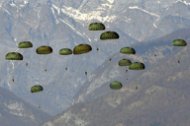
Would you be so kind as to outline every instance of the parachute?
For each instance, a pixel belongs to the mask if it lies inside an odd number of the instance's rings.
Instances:
[[[5,57],[7,61],[8,60],[23,60],[23,55],[17,52],[11,52],[7,53]]]
[[[128,47],[124,47],[120,49],[120,53],[127,54],[135,54],[136,52],[134,48]]]
[[[35,85],[31,87],[31,93],[35,93],[43,91],[43,87],[40,85]]]
[[[131,65],[131,61],[128,59],[121,59],[118,63],[119,66],[127,66]]]
[[[89,44],[80,44],[76,46],[75,46],[73,50],[73,54],[81,54],[89,52],[93,49],[92,48]]]
[[[59,50],[59,54],[62,55],[68,55],[72,54],[72,50],[68,48],[63,48]]]
[[[143,63],[137,62],[132,63],[130,66],[129,64],[129,69],[132,70],[141,70],[145,69],[145,65]]]
[[[29,41],[23,41],[18,44],[18,48],[29,48],[33,47],[33,44]]]
[[[36,51],[37,54],[49,54],[53,52],[53,49],[49,46],[41,46],[37,48]]]
[[[122,83],[118,81],[114,81],[110,83],[110,88],[115,90],[123,88],[122,87]]]
[[[111,31],[105,31],[107,32],[103,32],[100,36],[101,41],[102,40],[113,39],[119,39],[119,34],[117,32]]]
[[[187,44],[185,40],[183,39],[176,39],[172,41],[173,46],[186,46]]]
[[[105,30],[105,25],[103,23],[97,22],[92,23],[90,24],[88,29],[92,31],[101,30]]]

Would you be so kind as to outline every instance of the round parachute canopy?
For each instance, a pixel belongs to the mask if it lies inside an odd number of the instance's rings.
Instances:
[[[175,41],[174,39],[172,43],[173,45],[174,46],[186,46],[187,44],[185,40],[183,39],[175,39]]]
[[[124,47],[120,49],[120,53],[127,54],[135,54],[136,52],[134,48],[128,47]]]
[[[49,54],[53,52],[53,49],[49,46],[41,46],[37,48],[36,51],[37,54]]]
[[[119,39],[119,34],[117,32],[111,31],[105,31],[107,32],[103,32],[100,36],[101,41],[102,40],[113,39]]]
[[[122,87],[122,83],[118,81],[114,81],[110,83],[110,88],[115,90],[123,88]]]
[[[128,59],[121,59],[118,63],[119,66],[127,66],[131,65],[131,61]]]
[[[7,61],[8,60],[23,60],[23,55],[17,52],[11,52],[7,53],[5,57]]]
[[[132,63],[130,66],[129,64],[129,69],[132,70],[141,70],[145,69],[145,65],[143,63],[137,62]]]
[[[33,44],[29,41],[23,41],[18,44],[18,48],[29,48],[33,47]]]
[[[62,55],[68,55],[72,54],[72,50],[68,48],[63,48],[59,50],[59,54]]]
[[[40,85],[35,85],[31,87],[31,93],[35,93],[43,91],[43,87]]]
[[[100,30],[105,30],[105,25],[103,23],[97,22],[93,22],[95,23],[91,23],[89,26],[89,30],[93,31]]]
[[[75,46],[73,50],[73,54],[81,54],[89,52],[93,49],[92,48],[89,44],[80,44],[76,46]]]

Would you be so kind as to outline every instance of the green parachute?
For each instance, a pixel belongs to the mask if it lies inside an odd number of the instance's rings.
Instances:
[[[135,54],[136,52],[134,48],[128,47],[124,47],[120,49],[120,53],[127,54]]]
[[[68,55],[72,54],[72,50],[68,48],[63,48],[59,50],[59,54],[62,55]]]
[[[92,49],[92,47],[88,44],[80,44],[76,46],[75,46],[73,50],[73,54],[81,54],[90,52]]]
[[[105,31],[107,32],[103,32],[100,36],[101,41],[102,40],[113,39],[119,39],[119,34],[117,32],[111,31]]]
[[[173,46],[186,46],[187,44],[185,40],[183,39],[176,39],[172,41]]]
[[[110,83],[110,88],[116,90],[123,88],[122,87],[122,83],[118,81],[114,81]]]
[[[128,68],[131,70],[141,70],[145,69],[145,65],[143,63],[139,62],[135,62],[131,64],[131,66],[130,64]]]
[[[53,52],[53,49],[49,46],[41,46],[37,48],[36,51],[37,54],[49,54]]]
[[[90,24],[88,29],[92,31],[103,30],[105,30],[105,25],[103,23],[97,22],[92,23]]]
[[[23,55],[17,52],[10,52],[6,54],[5,59],[8,60],[23,60]]]
[[[121,59],[118,63],[119,66],[127,66],[131,65],[131,61],[128,59]]]
[[[18,44],[18,48],[29,48],[33,47],[33,44],[29,41],[23,41]]]
[[[35,85],[31,87],[31,93],[35,93],[43,91],[43,87],[40,85]]]

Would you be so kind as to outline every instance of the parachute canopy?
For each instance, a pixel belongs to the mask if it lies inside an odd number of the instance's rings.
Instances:
[[[129,69],[132,70],[141,70],[145,69],[145,65],[143,63],[137,62],[132,63],[130,66],[129,64]]]
[[[53,52],[53,49],[49,46],[41,46],[37,48],[36,51],[37,54],[49,54]]]
[[[89,44],[80,44],[76,46],[75,46],[73,50],[73,54],[81,54],[89,52],[93,49],[92,48]]]
[[[5,59],[8,60],[23,60],[23,55],[17,52],[10,52],[6,54]]]
[[[121,59],[118,63],[119,66],[127,66],[131,65],[131,61],[128,59]]]
[[[119,39],[119,34],[117,32],[111,31],[105,31],[107,32],[103,32],[100,36],[101,41],[102,40],[113,39]]]
[[[174,46],[186,46],[187,44],[185,40],[183,39],[175,39],[175,41],[174,39],[172,43],[173,45]]]
[[[68,55],[72,54],[72,50],[68,48],[63,48],[59,50],[59,54],[62,55]]]
[[[118,81],[114,81],[110,83],[110,88],[115,90],[123,88],[122,87],[122,83]]]
[[[31,87],[31,93],[35,93],[43,91],[43,87],[40,85],[35,85]]]
[[[100,30],[105,30],[105,25],[103,23],[97,22],[93,22],[95,23],[91,23],[89,26],[89,30],[93,31]]]
[[[33,47],[33,44],[29,41],[23,41],[18,44],[18,48],[29,48]]]
[[[120,53],[127,54],[135,54],[136,52],[134,48],[128,47],[124,47],[120,49]]]

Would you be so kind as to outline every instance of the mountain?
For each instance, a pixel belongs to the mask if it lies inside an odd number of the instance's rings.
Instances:
[[[24,101],[17,97],[13,94],[7,90],[2,88],[0,88],[0,121],[2,126],[13,126],[17,125],[24,126],[38,126],[45,121],[46,121],[52,116],[50,116],[46,113],[42,111],[38,108],[34,108],[36,107],[30,105]]]
[[[60,113],[76,103],[75,99],[80,95],[81,88],[91,81],[91,77],[99,75],[93,75],[102,64],[106,63],[109,58],[118,53],[120,48],[124,46],[131,46],[140,47],[146,43],[153,44],[154,40],[177,31],[182,30],[189,27],[190,14],[188,1],[180,0],[166,0],[162,1],[142,0],[95,0],[80,0],[76,1],[72,0],[41,0],[37,1],[33,0],[2,0],[0,3],[0,39],[1,46],[0,50],[1,54],[0,68],[0,87],[5,88],[28,103],[36,107],[40,106],[42,110],[51,115],[56,115]],[[114,40],[102,42],[99,38],[102,32],[92,32],[88,30],[88,25],[95,21],[99,21],[104,23],[106,27],[106,30],[112,30],[118,32],[120,39],[113,41]],[[60,56],[58,53],[59,49],[66,47],[72,49],[80,43],[89,43],[93,48],[90,53],[82,55]],[[5,61],[5,55],[11,51],[16,51],[22,53],[24,57],[24,60],[20,62],[16,61]],[[53,53],[48,55],[37,55],[35,51],[40,45],[50,45],[53,49]],[[18,43],[25,40],[31,41],[33,44],[33,48],[29,49],[18,49]],[[38,84],[44,86],[44,91],[36,94],[31,94],[30,89],[32,86]],[[137,48],[142,52],[147,50],[149,46],[147,44],[143,49]],[[165,55],[169,55],[167,50]],[[95,50],[99,47],[99,51]],[[85,75],[86,71],[89,75]]]
[[[88,101],[89,99],[93,100],[94,97],[95,99],[97,95],[101,95],[101,93],[105,93],[105,91],[100,91],[101,88],[102,90],[102,85],[107,82],[107,83],[111,81],[113,79],[118,77],[118,78],[123,80],[123,75],[127,74],[126,78],[128,82],[132,81],[142,74],[142,71],[137,72],[133,73],[134,72],[128,73],[126,72],[127,68],[124,67],[124,69],[119,67],[117,62],[121,59],[126,58],[130,59],[135,62],[136,61],[142,62],[146,64],[146,69],[151,69],[160,68],[160,62],[164,62],[161,64],[165,64],[166,61],[172,57],[176,56],[178,53],[178,58],[176,58],[176,61],[180,60],[181,55],[180,53],[185,53],[188,54],[187,52],[188,47],[185,47],[183,52],[180,51],[184,48],[181,48],[172,46],[172,42],[174,38],[183,38],[188,41],[190,40],[188,33],[190,32],[190,29],[184,29],[182,30],[176,31],[172,33],[157,39],[149,41],[150,42],[144,42],[144,44],[139,45],[139,44],[132,46],[134,47],[136,51],[136,55],[124,55],[120,53],[117,53],[112,56],[112,61],[110,62],[108,58],[96,71],[90,75],[88,81],[83,85],[81,89],[75,96],[76,96],[74,101],[77,103],[83,101],[81,102]],[[182,66],[185,70],[187,66],[188,68],[188,57],[186,62],[186,66]],[[95,95],[93,94],[97,91],[95,90],[100,90],[98,91],[100,92]],[[113,74],[117,72],[117,75]],[[88,99],[84,99],[87,98],[88,96]],[[163,78],[164,80],[164,75]]]
[[[154,40],[155,46],[146,44],[142,47],[146,47],[147,50],[142,53],[138,54],[138,50],[136,56],[128,56],[117,53],[112,57],[112,61],[106,61],[93,75],[88,83],[81,90],[77,96],[78,96],[76,104],[72,106],[61,114],[60,114],[47,122],[42,126],[82,126],[95,126],[99,125],[106,126],[127,126],[125,125],[134,126],[165,126],[163,125],[172,126],[188,126],[189,124],[190,113],[188,111],[190,102],[189,69],[190,50],[189,45],[185,47],[172,47],[168,41],[178,32],[175,32],[167,37]],[[146,69],[137,71],[130,70],[125,67],[118,66],[118,61],[123,58],[128,58],[134,61],[139,61],[145,63]],[[110,90],[109,84],[115,80],[122,82],[123,86],[121,90]],[[185,39],[189,40],[189,36]],[[184,30],[185,33],[188,30]]]

